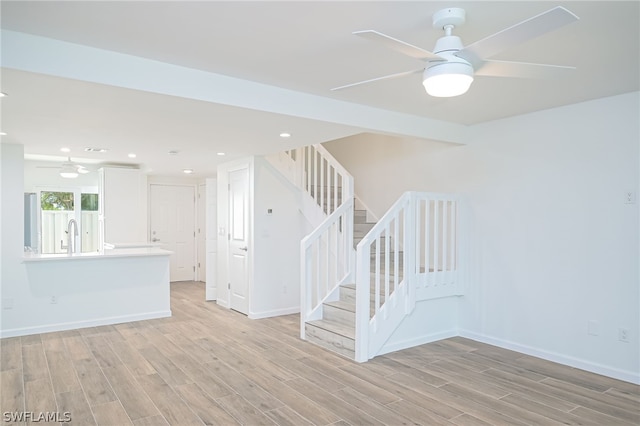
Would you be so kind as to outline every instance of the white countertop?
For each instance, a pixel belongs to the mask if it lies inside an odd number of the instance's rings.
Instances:
[[[169,256],[173,252],[154,247],[139,247],[135,248],[128,248],[110,249],[99,252],[64,254],[45,254],[24,252],[23,262],[54,261],[63,261],[89,259],[104,259],[123,258],[138,257],[161,256]]]
[[[117,243],[104,242],[104,249],[119,249],[124,248],[122,249],[137,248],[146,248],[159,247],[160,243],[149,242],[121,243],[115,242]]]

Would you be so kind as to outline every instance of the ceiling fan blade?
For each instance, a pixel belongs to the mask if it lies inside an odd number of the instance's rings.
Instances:
[[[521,22],[476,42],[471,44],[458,52],[456,56],[460,57],[474,64],[478,64],[483,60],[517,45],[533,39],[560,28],[579,19],[578,17],[568,10],[559,6],[543,13]]]
[[[570,66],[551,65],[519,62],[491,60],[489,61],[484,61],[482,65],[475,71],[475,75],[480,76],[508,77],[540,79],[557,78],[569,75],[577,68]]]
[[[397,78],[402,77],[413,74],[422,73],[425,69],[416,69],[418,70],[407,71],[399,73],[384,76],[376,78],[358,82],[345,85],[337,87],[330,89],[332,91],[336,91],[356,86],[366,84],[377,81]]]
[[[418,59],[430,61],[444,61],[446,59],[431,52],[405,42],[394,38],[374,30],[366,30],[362,31],[357,31],[352,33],[354,34],[372,41],[381,43],[392,49],[411,57]]]

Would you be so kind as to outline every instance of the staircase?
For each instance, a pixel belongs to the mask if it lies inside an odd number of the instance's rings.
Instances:
[[[356,312],[356,283],[342,284],[339,289],[339,300],[323,303],[322,311],[323,315],[322,319],[311,321],[305,323],[305,332],[307,340],[351,359],[355,359],[355,334]],[[357,245],[375,226],[376,222],[367,222],[367,210],[354,210],[353,240],[355,249]],[[393,252],[389,252],[389,259],[390,277],[394,277],[394,273],[398,274],[398,281],[402,280],[402,252],[396,257]],[[370,298],[370,315],[374,316],[376,300],[373,287],[371,287]],[[370,270],[372,280],[376,275],[375,251],[371,255]],[[381,288],[379,293],[378,304],[383,306],[385,298],[385,290]],[[384,275],[386,265],[382,264],[377,269]],[[395,270],[395,258],[398,258],[398,270]],[[387,244],[380,244],[382,254]]]
[[[339,292],[339,300],[331,302],[325,302],[322,307],[323,317],[319,320],[310,321],[305,323],[305,331],[307,340],[351,359],[355,359],[355,331],[356,309],[356,287],[354,282],[340,286]],[[375,224],[366,221],[366,210],[354,210],[353,234],[354,248],[371,229]]]
[[[302,191],[302,213],[316,228],[300,242],[301,273],[300,334],[301,338],[359,362],[364,362],[386,350],[385,345],[401,325],[405,317],[414,311],[417,301],[461,295],[459,266],[464,263],[460,254],[459,241],[464,231],[458,224],[458,199],[456,195],[412,192],[405,192],[377,222],[367,222],[366,211],[355,209],[352,177],[320,144],[285,152],[273,160]]]

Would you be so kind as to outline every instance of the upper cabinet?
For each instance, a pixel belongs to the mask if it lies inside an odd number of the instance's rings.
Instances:
[[[114,244],[127,243],[139,243],[147,241],[147,187],[146,176],[138,169],[104,167],[98,170],[99,175],[100,219],[101,243],[110,243]]]

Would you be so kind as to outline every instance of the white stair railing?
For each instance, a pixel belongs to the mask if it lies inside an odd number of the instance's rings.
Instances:
[[[341,283],[354,278],[353,221],[354,207],[353,178],[342,166],[322,145],[317,144],[296,149],[294,153],[287,154],[298,166],[299,185],[310,198],[313,210],[320,211],[320,217],[325,218],[301,243],[301,338],[305,338],[305,322],[322,318],[322,306],[324,302],[337,300],[339,296],[339,287]],[[313,217],[313,212],[307,212],[304,216]]]
[[[364,362],[376,355],[404,318],[413,311],[417,300],[461,294],[459,267],[460,263],[459,201],[456,195],[412,192],[406,192],[394,204],[357,246],[356,261],[356,361]]]
[[[316,144],[296,149],[295,160],[300,169],[301,185],[304,191],[314,200],[316,205],[328,216],[348,199],[353,197],[353,178],[345,168],[320,144]]]
[[[353,248],[353,230],[354,205],[353,196],[344,202],[319,226],[301,241],[301,301],[300,324],[301,339],[305,339],[305,322],[322,319],[322,307],[325,302],[337,301],[339,297],[339,288],[342,283],[354,281],[355,252]]]

